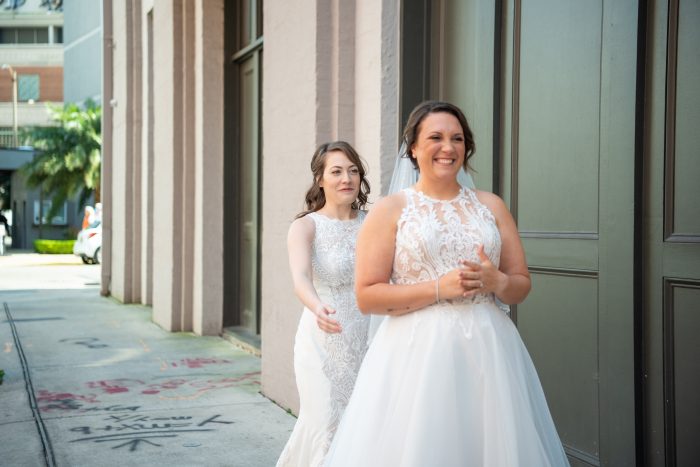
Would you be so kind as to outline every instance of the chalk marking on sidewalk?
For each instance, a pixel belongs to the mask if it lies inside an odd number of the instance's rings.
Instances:
[[[8,324],[10,325],[14,341],[20,361],[25,382],[25,388],[27,392],[34,420],[39,434],[46,463],[48,467],[53,467],[56,465],[54,451],[37,404],[27,362],[17,331],[16,327],[7,302],[3,303]]]
[[[174,438],[183,434],[198,433],[210,433],[218,430],[208,425],[233,425],[235,421],[222,420],[220,414],[213,415],[205,419],[185,415],[156,417],[144,414],[115,414],[102,419],[105,424],[99,425],[77,426],[70,429],[71,432],[80,433],[84,437],[70,440],[70,443],[78,443],[86,441],[97,443],[122,443],[110,447],[114,449],[128,447],[130,452],[136,451],[141,443],[148,439],[159,438]],[[201,446],[201,442],[189,441],[192,447]],[[144,442],[153,446],[162,447],[160,443]],[[98,434],[101,432],[110,432],[107,434]]]

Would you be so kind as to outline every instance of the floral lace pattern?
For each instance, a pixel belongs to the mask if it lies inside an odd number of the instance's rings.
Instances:
[[[331,390],[330,399],[330,417],[325,444],[322,450],[324,454],[329,447],[344,410],[348,403],[365,353],[369,322],[369,317],[362,314],[358,309],[354,292],[355,251],[357,234],[366,213],[361,210],[355,220],[343,221],[329,218],[317,213],[310,214],[316,225],[316,232],[312,247],[312,264],[315,287],[322,299],[337,311],[332,317],[339,322],[343,330],[340,334],[325,334],[326,357],[323,363],[323,370],[330,383]]]
[[[465,260],[480,263],[477,252],[479,246],[483,244],[485,253],[494,265],[498,266],[500,258],[501,238],[493,215],[490,210],[478,200],[474,191],[463,187],[457,196],[451,200],[439,200],[433,199],[411,188],[406,188],[404,192],[406,197],[406,204],[398,221],[392,280],[395,284],[410,284],[433,280],[460,266],[460,261]],[[494,302],[493,294],[480,294],[469,298],[444,301],[449,304]]]

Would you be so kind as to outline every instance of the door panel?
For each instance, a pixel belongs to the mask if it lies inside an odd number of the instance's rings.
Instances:
[[[590,311],[597,309],[598,286],[596,277],[556,274],[532,271],[532,291],[527,300],[527,306],[521,314],[518,327],[532,358],[536,362],[538,373],[560,436],[567,445],[579,452],[598,455],[599,419],[598,381],[598,327],[597,314]]]
[[[700,394],[697,389],[700,384],[700,339],[700,202],[700,160],[697,149],[700,142],[700,82],[697,78],[700,68],[700,50],[697,46],[700,36],[697,26],[700,22],[700,3],[696,0],[670,0],[652,3],[648,37],[649,49],[646,66],[650,77],[647,95],[646,129],[649,136],[645,152],[645,193],[644,240],[645,246],[644,295],[644,432],[645,464],[649,466],[695,466],[700,458],[700,444],[696,441],[700,430]]]
[[[258,300],[259,200],[259,158],[258,137],[259,133],[258,102],[259,80],[257,63],[257,55],[253,55],[240,65],[241,138],[241,155],[240,168],[241,172],[238,176],[241,200],[240,245],[240,276],[241,286],[240,307],[240,325],[254,335],[258,333]]]
[[[431,61],[431,98],[446,100],[457,105],[464,111],[473,132],[477,149],[476,154],[471,160],[471,165],[476,171],[472,173],[476,186],[485,190],[492,190],[494,164],[492,139],[493,129],[493,63],[494,11],[493,2],[482,0],[466,2],[459,0],[432,1],[432,29],[434,33]]]
[[[633,302],[633,228],[635,94],[636,63],[618,57],[635,57],[637,2],[617,2],[561,0],[515,0],[510,2],[504,27],[511,29],[504,53],[510,98],[504,104],[503,142],[511,142],[503,153],[510,204],[520,230],[532,276],[533,290],[525,302],[517,306],[517,324],[539,371],[556,425],[573,465],[635,465]]]
[[[599,151],[602,1],[559,1],[531,0],[522,2],[520,29],[520,56],[518,136],[516,177],[524,182],[518,184],[517,207],[519,227],[522,232],[598,232],[598,191]]]
[[[700,26],[700,1],[680,1],[678,14],[675,104],[675,149],[673,228],[673,234],[700,236],[700,203],[697,196],[688,196],[689,193],[693,193],[700,179],[700,166],[697,162],[699,156],[698,151],[700,147],[700,133],[698,125],[700,121],[700,95],[698,81],[700,74]]]
[[[670,331],[665,337],[669,345],[666,350],[671,358],[667,358],[667,362],[673,366],[673,393],[675,409],[675,430],[677,459],[678,466],[692,466],[700,459],[700,445],[697,438],[700,430],[700,393],[697,386],[700,369],[696,355],[700,355],[700,293],[700,284],[667,281],[667,294],[664,310]]]

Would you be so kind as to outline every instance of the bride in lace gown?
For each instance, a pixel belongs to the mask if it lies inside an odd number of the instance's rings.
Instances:
[[[474,151],[473,136],[461,111],[451,104],[431,101],[421,104],[411,113],[404,135],[411,159],[420,171],[416,185],[382,199],[371,211],[359,234],[357,244],[356,286],[358,305],[366,313],[387,315],[378,329],[365,358],[351,399],[324,464],[331,467],[526,467],[569,466],[549,411],[535,368],[513,322],[495,302],[495,297],[510,305],[524,300],[530,289],[529,273],[515,223],[502,200],[493,194],[459,186],[456,177]]]
[[[361,209],[366,205],[369,185],[365,178],[365,169],[359,156],[349,144],[340,141],[321,145],[312,158],[311,167],[314,179],[306,197],[307,211],[300,213],[290,227],[288,237],[289,260],[296,294],[305,307],[299,323],[294,345],[294,365],[300,401],[299,417],[290,438],[277,463],[277,467],[313,467],[321,465],[351,394],[366,348],[369,318],[361,314],[357,307],[354,291],[355,241],[366,212]]]

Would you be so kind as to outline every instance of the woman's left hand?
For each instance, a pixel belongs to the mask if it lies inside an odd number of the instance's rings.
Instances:
[[[502,272],[493,264],[485,253],[483,245],[480,245],[477,251],[480,262],[461,261],[464,268],[460,275],[461,283],[465,290],[463,297],[470,297],[477,294],[492,293],[497,294],[505,288],[508,279],[506,274]]]

